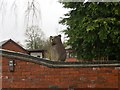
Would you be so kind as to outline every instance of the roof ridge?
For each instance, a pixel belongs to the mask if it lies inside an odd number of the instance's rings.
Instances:
[[[4,40],[0,42],[0,46],[4,45],[7,41],[12,40],[10,39],[6,39],[8,40]]]

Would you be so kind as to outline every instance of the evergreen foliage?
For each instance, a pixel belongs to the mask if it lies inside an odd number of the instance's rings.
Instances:
[[[68,45],[71,45],[72,47],[76,52],[74,53],[78,58],[79,59],[90,59],[102,57],[109,57],[109,59],[115,59],[120,60],[120,3],[114,2],[94,2],[88,3],[88,2],[84,4],[80,2],[62,2],[62,3],[64,6],[64,8],[68,8],[72,10],[66,14],[65,15],[66,17],[61,19],[60,23],[64,25],[67,25],[67,29],[65,30],[64,31],[68,38],[69,38],[68,43]]]

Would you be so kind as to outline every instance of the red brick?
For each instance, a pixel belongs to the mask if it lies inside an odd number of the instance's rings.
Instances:
[[[3,82],[2,86],[5,88],[13,87],[14,88],[48,88],[49,86],[53,86],[55,85],[60,87],[63,88],[73,87],[78,88],[88,88],[92,87],[99,88],[108,88],[108,87],[112,88],[116,88],[120,87],[120,71],[119,69],[115,69],[115,67],[110,67],[92,68],[49,68],[45,66],[36,64],[29,62],[27,62],[19,60],[15,60],[16,65],[15,67],[15,71],[13,72],[9,72],[9,68],[7,65],[9,58],[7,58],[3,57],[2,67],[3,71],[3,78],[5,78],[5,76],[8,76],[10,78],[8,79],[3,79],[2,84]],[[12,80],[13,78],[13,82]]]

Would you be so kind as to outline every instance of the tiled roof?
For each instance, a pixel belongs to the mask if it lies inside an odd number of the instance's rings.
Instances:
[[[77,62],[79,61],[75,58],[68,58],[67,57],[66,62]]]

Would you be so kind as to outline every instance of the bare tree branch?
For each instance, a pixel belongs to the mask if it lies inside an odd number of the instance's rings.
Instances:
[[[44,34],[38,26],[30,26],[32,27],[28,27],[25,34],[26,36],[26,44],[27,48],[32,49],[41,49],[42,48],[43,49],[45,42],[44,44],[45,41]]]
[[[35,23],[36,22],[40,20],[42,18],[38,18],[41,17],[40,8],[37,6],[40,6],[38,2],[35,0],[30,1],[32,2],[28,1],[28,5],[26,10],[25,13],[25,18],[27,18],[27,27],[34,25]],[[31,22],[31,25],[30,24]],[[38,23],[37,22],[37,24],[38,24]]]

